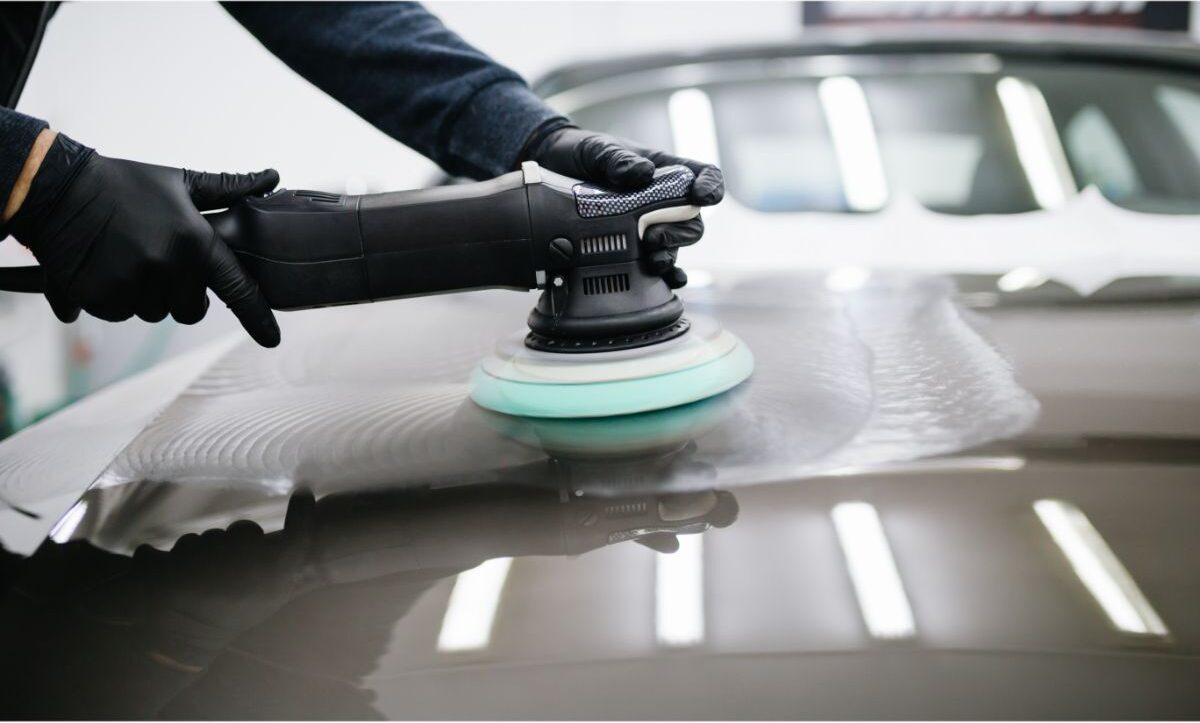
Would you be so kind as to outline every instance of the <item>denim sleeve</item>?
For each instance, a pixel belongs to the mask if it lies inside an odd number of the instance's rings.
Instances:
[[[47,122],[4,108],[0,108],[0,210],[6,205],[13,188],[36,138],[42,130],[48,127]],[[0,241],[8,234],[5,228],[0,224]]]
[[[313,2],[279,3],[226,2],[223,7],[270,51],[305,78],[387,134],[427,156],[449,173],[484,179],[512,170],[526,141],[540,125],[561,117],[531,91],[519,75],[465,42],[419,4],[406,2]]]

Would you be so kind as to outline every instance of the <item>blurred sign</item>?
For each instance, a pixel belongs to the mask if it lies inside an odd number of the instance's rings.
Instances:
[[[1188,32],[1190,25],[1192,2],[890,2],[808,1],[802,3],[802,17],[804,26],[854,25],[859,24],[909,24],[927,21],[1012,22],[1117,27]]]

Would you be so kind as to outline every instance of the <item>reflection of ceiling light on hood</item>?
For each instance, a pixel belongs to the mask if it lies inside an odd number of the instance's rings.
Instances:
[[[1005,77],[997,81],[997,92],[1016,147],[1017,155],[1038,204],[1044,208],[1054,208],[1062,205],[1077,188],[1046,102],[1040,90],[1031,84],[1013,77]]]
[[[88,506],[86,501],[80,500],[74,505],[62,516],[49,533],[49,538],[55,542],[61,544],[70,541],[75,531],[85,514]]]
[[[871,274],[869,269],[857,266],[846,266],[833,269],[825,276],[825,285],[828,290],[836,292],[848,292],[857,290],[863,287],[869,279]]]
[[[489,644],[500,599],[513,559],[506,557],[489,560],[474,568],[458,574],[451,594],[437,642],[437,649],[442,652],[455,652],[486,649]]]
[[[913,614],[880,519],[874,506],[863,502],[847,502],[836,505],[832,511],[833,521],[865,623],[872,636],[879,638],[900,638],[913,636],[916,632]]]
[[[825,78],[819,85],[818,92],[832,139],[841,174],[847,204],[852,210],[865,211],[880,209],[886,202],[888,190],[876,134],[868,104],[861,86],[855,79],[843,76]]]
[[[703,642],[705,635],[703,573],[703,536],[698,534],[679,535],[679,549],[673,553],[657,553],[656,558],[656,612],[655,616],[656,636],[660,644],[669,647],[683,647],[696,645]]]
[[[1035,267],[1024,266],[1015,268],[1001,276],[997,281],[996,285],[999,290],[1010,293],[1037,288],[1047,282],[1048,278],[1042,271]]]
[[[1070,564],[1077,577],[1102,608],[1116,629],[1133,634],[1167,636],[1168,630],[1129,573],[1082,511],[1070,503],[1058,500],[1042,499],[1033,504],[1034,511]]]
[[[708,163],[719,164],[719,155],[716,129],[711,101],[708,95],[702,90],[695,88],[689,88],[676,91],[668,99],[668,113],[675,151],[677,155]]]

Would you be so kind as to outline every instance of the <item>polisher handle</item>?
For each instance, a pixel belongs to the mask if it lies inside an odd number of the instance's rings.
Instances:
[[[309,191],[279,191],[262,198],[251,198],[222,213],[207,216],[211,224],[234,251],[243,267],[255,278],[273,309],[300,309],[483,288],[533,289],[537,285],[530,246],[529,218],[522,172],[514,172],[488,181],[418,190],[356,196],[348,196]]]
[[[682,309],[662,280],[640,268],[641,238],[649,225],[695,218],[700,209],[687,203],[694,174],[682,165],[659,169],[647,188],[623,193],[565,177],[529,163],[520,170],[486,181],[418,190],[356,196],[301,190],[280,190],[263,197],[248,198],[225,211],[205,216],[256,281],[273,309],[289,310],[485,288],[552,289],[562,297],[548,325],[530,318],[532,327],[572,335],[658,327],[679,317]],[[41,292],[43,281],[40,267],[0,268],[0,289]],[[574,330],[570,317],[578,316],[579,331]],[[568,306],[578,314],[562,313]]]

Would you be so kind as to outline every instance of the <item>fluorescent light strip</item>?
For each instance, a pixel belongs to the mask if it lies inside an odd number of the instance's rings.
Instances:
[[[876,510],[872,505],[862,502],[847,502],[836,505],[832,511],[832,517],[865,624],[872,636],[886,639],[912,637],[916,632],[912,611],[882,525]]]
[[[997,81],[997,93],[1016,146],[1018,158],[1037,202],[1042,208],[1054,208],[1062,205],[1077,188],[1047,105],[1041,91],[1031,84],[1010,76]]]
[[[474,568],[458,574],[449,601],[443,620],[437,643],[437,649],[441,652],[457,652],[479,650],[488,648],[500,599],[513,559],[506,557],[489,560]]]
[[[703,569],[703,538],[699,533],[679,536],[680,548],[674,553],[660,553],[656,555],[656,613],[655,618],[657,639],[660,645],[671,647],[687,647],[703,643],[705,636]]]
[[[1124,632],[1144,635],[1167,636],[1168,630],[1128,572],[1083,512],[1070,503],[1058,500],[1044,499],[1033,503],[1034,511],[1070,564],[1079,580],[1098,603],[1114,626]]]
[[[847,205],[854,210],[873,210],[881,208],[887,201],[888,189],[876,133],[868,104],[861,86],[855,79],[843,75],[823,79],[818,86],[818,93],[832,139],[841,174]]]
[[[695,88],[689,88],[676,91],[668,98],[668,114],[676,155],[716,165],[720,164],[717,136],[713,108],[709,96],[702,90]]]

